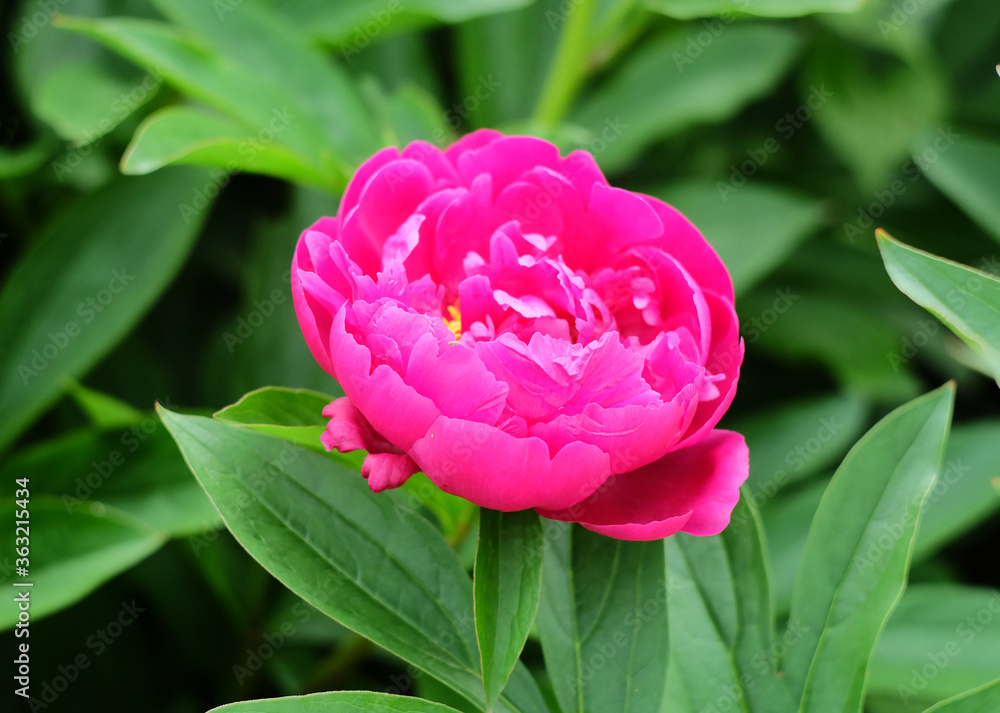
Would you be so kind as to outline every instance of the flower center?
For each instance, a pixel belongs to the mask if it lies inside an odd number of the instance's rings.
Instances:
[[[456,340],[460,340],[462,335],[461,316],[460,310],[457,301],[455,304],[446,307],[451,319],[443,319],[445,326],[455,335]]]

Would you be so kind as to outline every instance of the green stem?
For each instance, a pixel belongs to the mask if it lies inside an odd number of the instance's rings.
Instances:
[[[590,49],[588,43],[591,20],[597,3],[596,0],[578,0],[576,6],[571,9],[557,47],[555,56],[535,112],[535,120],[547,126],[555,126],[563,120],[569,109],[577,91],[587,73],[587,57]]]

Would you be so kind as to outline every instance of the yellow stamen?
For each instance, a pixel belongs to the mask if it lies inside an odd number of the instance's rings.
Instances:
[[[461,339],[462,330],[460,310],[457,303],[454,305],[448,306],[447,310],[452,319],[443,319],[446,326],[455,336],[457,341]]]

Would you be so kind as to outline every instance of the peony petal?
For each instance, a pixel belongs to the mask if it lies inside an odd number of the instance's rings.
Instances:
[[[416,440],[424,436],[440,412],[431,400],[419,394],[404,382],[402,376],[387,365],[381,365],[372,370],[372,355],[368,348],[359,344],[346,329],[346,308],[339,311],[334,318],[331,333],[332,358],[336,365],[340,384],[345,393],[378,433],[395,446],[404,451],[408,450]]]
[[[348,184],[340,204],[339,213],[341,220],[353,211],[372,176],[389,163],[399,158],[399,150],[393,147],[387,147],[378,152],[362,164]]]
[[[373,492],[377,493],[403,485],[408,478],[419,471],[419,467],[409,456],[389,453],[373,453],[365,457],[362,467],[362,476],[367,479],[369,486]]]
[[[499,381],[488,371],[476,354],[475,350],[463,344],[449,344],[443,347],[429,334],[421,338],[411,351],[404,381],[418,393],[431,399],[444,415],[455,418],[462,418],[495,425],[503,411],[508,391],[508,385]]]
[[[379,434],[374,429],[365,417],[346,396],[333,401],[323,409],[322,415],[330,420],[320,439],[328,451],[336,450],[343,453],[359,450],[377,453],[384,452],[397,453],[401,452]]]
[[[509,512],[536,507],[563,509],[585,498],[602,484],[610,474],[608,456],[596,447],[577,442],[567,445],[552,456],[547,445],[539,438],[520,438],[490,425],[442,416],[435,421],[424,437],[416,441],[408,452],[428,477],[443,490],[488,508]]]
[[[675,208],[654,197],[644,195],[640,196],[654,209],[664,228],[662,240],[658,245],[679,261],[703,289],[713,291],[733,302],[734,294],[731,278],[722,260],[696,227]]]
[[[504,137],[502,133],[492,129],[480,129],[464,136],[445,150],[445,156],[453,165],[457,167],[460,159],[466,153],[480,149]]]
[[[676,446],[694,399],[694,387],[689,388],[671,403],[645,406],[633,405],[616,408],[602,408],[596,404],[590,404],[578,415],[563,414],[546,423],[536,423],[530,427],[528,433],[543,439],[553,451],[577,441],[596,446],[609,455],[612,474],[628,472],[658,459]]]
[[[698,409],[681,445],[694,443],[703,435],[712,430],[725,413],[735,396],[745,349],[744,343],[739,334],[739,323],[732,303],[723,297],[711,292],[704,292],[709,307],[713,333],[713,338],[705,368],[710,374],[723,375],[723,379],[713,384],[721,396],[715,400],[700,402]]]
[[[560,160],[558,147],[551,143],[531,136],[504,136],[476,150],[467,151],[459,157],[456,165],[467,184],[471,185],[474,179],[482,175],[491,175],[494,197],[522,175],[538,167],[546,167],[557,169]]]
[[[673,451],[657,461],[631,472],[614,476],[588,499],[572,507],[560,510],[537,509],[542,516],[563,521],[578,522],[588,529],[614,538],[632,540],[658,540],[681,530],[697,536],[717,535],[728,525],[732,511],[739,499],[739,489],[749,473],[749,454],[743,435],[716,429],[695,445]]]

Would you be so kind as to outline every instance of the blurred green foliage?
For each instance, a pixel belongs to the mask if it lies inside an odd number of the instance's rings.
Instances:
[[[1000,499],[989,483],[1000,475],[1000,403],[991,365],[893,286],[875,245],[878,226],[911,246],[1000,275],[1000,3],[989,0],[244,0],[26,0],[3,4],[4,58],[0,128],[0,460],[6,513],[16,478],[30,477],[39,597],[32,632],[35,692],[51,710],[201,711],[230,701],[331,689],[389,689],[405,674],[405,664],[314,610],[276,582],[231,539],[152,412],[154,402],[211,412],[262,386],[292,387],[335,396],[337,387],[314,363],[300,336],[288,292],[291,252],[301,229],[337,209],[338,195],[359,163],[380,147],[422,139],[442,145],[477,127],[532,133],[594,154],[614,184],[664,197],[694,219],[732,269],[747,352],[739,394],[725,423],[746,433],[753,454],[750,486],[767,530],[779,615],[787,616],[810,522],[829,473],[861,432],[894,407],[952,378],[957,383],[956,428],[946,460],[946,488],[933,491],[916,548],[913,586],[891,621],[873,663],[867,707],[873,713],[912,712],[998,675],[1000,620],[975,620],[1000,585],[996,556]],[[471,567],[468,507],[409,485]],[[290,425],[249,403],[227,414],[248,432]],[[927,658],[975,633],[939,675],[920,674]],[[0,585],[13,578],[12,532],[0,532]],[[425,675],[415,686],[423,695],[462,707]],[[521,660],[537,672],[541,652],[534,633]],[[292,429],[311,438],[321,425],[302,417]],[[550,703],[561,693],[540,680]]]

